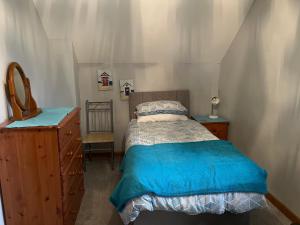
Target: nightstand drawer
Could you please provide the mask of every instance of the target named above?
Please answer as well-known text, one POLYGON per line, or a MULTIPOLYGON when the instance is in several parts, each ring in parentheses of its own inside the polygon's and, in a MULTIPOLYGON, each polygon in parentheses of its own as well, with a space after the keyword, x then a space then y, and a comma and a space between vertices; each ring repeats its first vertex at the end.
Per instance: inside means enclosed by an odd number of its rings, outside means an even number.
POLYGON ((227 140, 228 138, 228 136, 229 120, 225 119, 221 117, 214 119, 209 118, 209 116, 197 115, 193 115, 192 118, 193 119, 200 123, 204 126, 212 133, 217 137, 222 140, 227 140))
POLYGON ((202 123, 203 127, 204 126, 212 133, 220 139, 225 140, 227 140, 228 136, 228 123, 202 123))

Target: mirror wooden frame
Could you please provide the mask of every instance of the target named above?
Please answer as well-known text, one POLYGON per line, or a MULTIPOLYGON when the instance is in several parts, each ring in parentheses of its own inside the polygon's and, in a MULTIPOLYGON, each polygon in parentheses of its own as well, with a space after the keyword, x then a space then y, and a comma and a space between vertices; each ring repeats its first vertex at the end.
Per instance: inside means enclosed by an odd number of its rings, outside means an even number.
POLYGON ((7 86, 7 96, 12 109, 13 115, 11 119, 12 120, 14 121, 19 120, 25 120, 34 117, 40 113, 41 113, 41 109, 37 108, 37 106, 36 102, 32 96, 31 92, 30 83, 29 79, 26 76, 22 68, 18 63, 14 62, 9 65, 7 73, 6 88, 7 86), (23 104, 17 94, 16 88, 14 80, 15 74, 15 69, 18 71, 22 79, 25 91, 25 104, 23 104))

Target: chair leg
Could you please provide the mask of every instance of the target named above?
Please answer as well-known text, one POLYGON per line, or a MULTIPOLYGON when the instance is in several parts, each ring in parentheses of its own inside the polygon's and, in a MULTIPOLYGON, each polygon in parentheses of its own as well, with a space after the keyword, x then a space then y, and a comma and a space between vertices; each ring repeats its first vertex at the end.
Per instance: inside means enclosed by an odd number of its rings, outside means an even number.
POLYGON ((87 162, 86 164, 87 158, 91 161, 91 154, 90 156, 91 148, 91 144, 86 144, 86 145, 83 149, 83 168, 85 173, 87 170, 87 162), (87 148, 87 149, 85 148, 86 146, 87 148))
POLYGON ((86 169, 86 151, 84 147, 83 145, 83 166, 84 172, 88 171, 86 169))
POLYGON ((89 161, 92 161, 91 152, 92 152, 91 148, 91 144, 88 144, 88 155, 89 161))
POLYGON ((114 169, 114 143, 112 143, 111 156, 111 165, 113 171, 114 169))

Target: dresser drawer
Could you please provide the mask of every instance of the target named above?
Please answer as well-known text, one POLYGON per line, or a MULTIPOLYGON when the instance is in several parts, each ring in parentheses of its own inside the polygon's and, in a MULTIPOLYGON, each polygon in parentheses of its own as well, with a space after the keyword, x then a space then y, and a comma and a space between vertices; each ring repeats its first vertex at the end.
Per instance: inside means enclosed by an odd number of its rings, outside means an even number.
POLYGON ((204 123, 203 126, 204 126, 212 133, 217 137, 220 139, 225 140, 227 140, 228 132, 228 124, 226 123, 204 123))
POLYGON ((65 171, 69 168, 72 161, 75 156, 78 157, 82 157, 82 154, 81 143, 80 139, 75 139, 68 144, 64 150, 60 152, 60 156, 61 174, 65 174, 65 171), (76 154, 80 154, 78 155, 76 155, 76 154), (79 150, 79 153, 78 152, 79 150))
POLYGON ((68 201, 69 201, 65 208, 64 213, 63 219, 64 221, 64 225, 74 225, 78 214, 80 209, 81 201, 84 194, 83 183, 83 179, 82 179, 76 191, 73 195, 69 197, 68 201))
POLYGON ((63 126, 59 128, 58 132, 59 142, 60 151, 64 151, 68 144, 73 141, 80 138, 80 122, 79 113, 76 113, 70 118, 69 119, 63 126))
POLYGON ((74 201, 81 192, 84 191, 84 182, 83 175, 82 177, 78 177, 72 184, 69 190, 63 197, 63 213, 65 214, 71 210, 74 204, 74 201))
POLYGON ((83 176, 83 172, 82 153, 81 148, 79 148, 76 153, 73 157, 72 162, 71 160, 71 165, 66 169, 64 173, 62 173, 62 182, 63 196, 68 195, 69 192, 73 183, 82 178, 83 176))

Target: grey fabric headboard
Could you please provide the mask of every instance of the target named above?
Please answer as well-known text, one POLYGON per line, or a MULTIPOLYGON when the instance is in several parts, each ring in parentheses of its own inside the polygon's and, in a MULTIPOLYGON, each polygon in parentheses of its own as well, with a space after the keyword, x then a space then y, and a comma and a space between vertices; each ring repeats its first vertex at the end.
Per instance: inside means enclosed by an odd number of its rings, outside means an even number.
POLYGON ((189 91, 187 90, 175 90, 173 91, 168 91, 148 92, 138 92, 130 93, 129 98, 129 114, 130 120, 137 117, 135 115, 136 106, 141 103, 145 102, 161 100, 172 100, 181 102, 189 111, 190 102, 189 97, 189 91))

